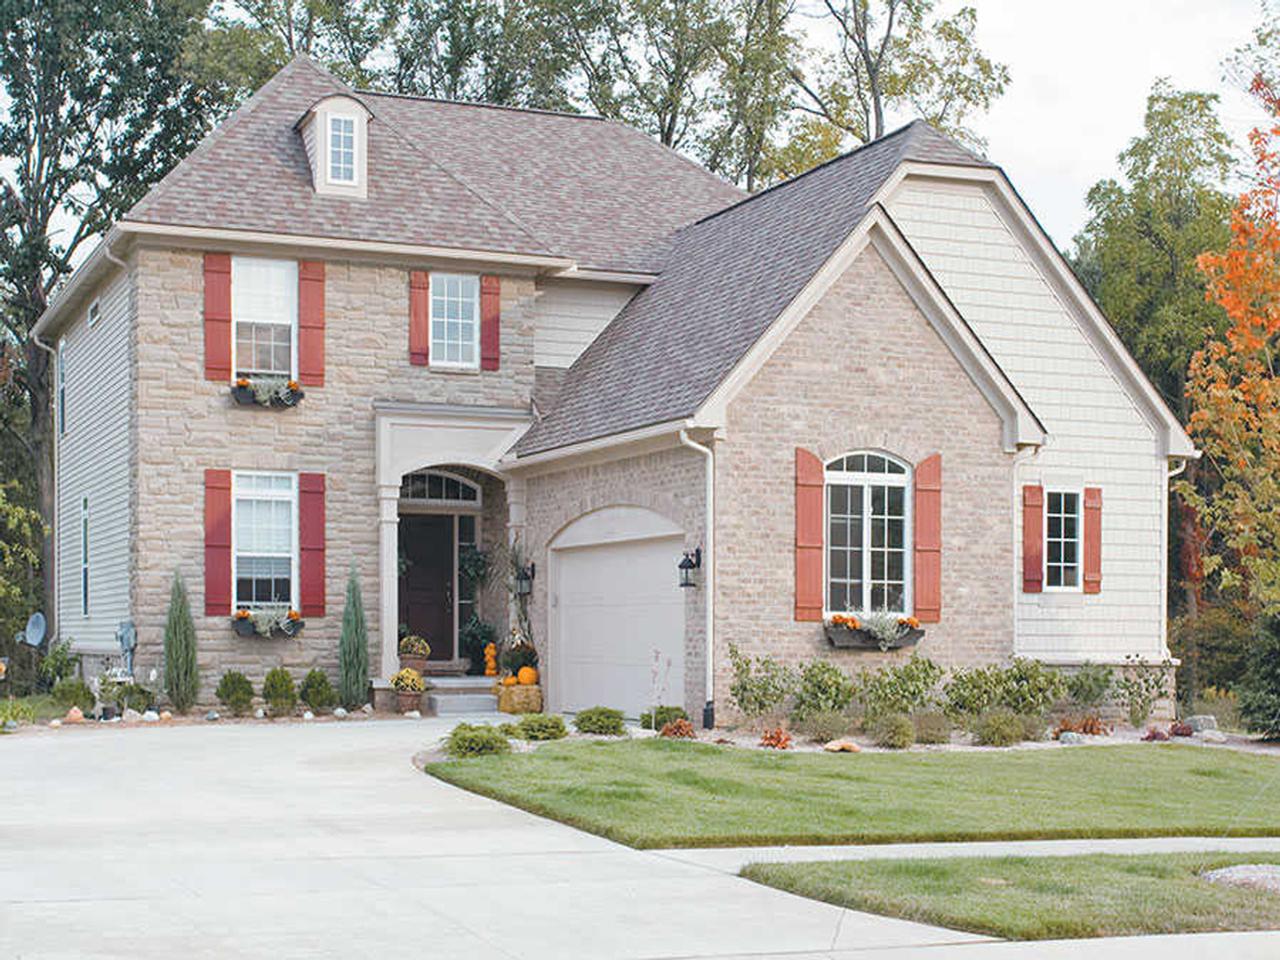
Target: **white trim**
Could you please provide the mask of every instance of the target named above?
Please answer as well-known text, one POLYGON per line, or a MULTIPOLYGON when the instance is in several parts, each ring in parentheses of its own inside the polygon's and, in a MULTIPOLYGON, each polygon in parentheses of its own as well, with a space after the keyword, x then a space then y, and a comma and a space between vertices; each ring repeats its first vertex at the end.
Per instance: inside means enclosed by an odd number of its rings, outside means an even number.
POLYGON ((479 513, 483 510, 483 490, 480 484, 449 471, 433 468, 425 468, 404 474, 402 478, 402 488, 404 478, 420 474, 426 476, 434 475, 453 480, 474 490, 476 495, 475 500, 449 499, 433 499, 429 497, 418 498, 399 496, 398 501, 402 512, 423 514, 428 513, 468 514, 479 513))
POLYGON ((356 187, 360 185, 360 140, 361 118, 352 113, 324 111, 324 136, 325 140, 324 155, 324 177, 326 183, 337 186, 356 187), (346 179, 333 177, 333 139, 334 135, 333 124, 335 120, 349 122, 351 126, 351 177, 346 179))
POLYGON ((696 411, 693 420, 694 425, 718 427, 726 422, 728 405, 765 364, 823 296, 870 244, 881 254, 928 321, 945 343, 1002 421, 1005 449, 1011 452, 1023 446, 1043 444, 1048 439, 1044 427, 931 276, 885 210, 877 205, 868 213, 696 411))
MULTIPOLYGON (((243 609, 238 602, 237 591, 237 565, 238 553, 236 516, 239 480, 249 476, 272 477, 288 477, 291 481, 290 497, 292 520, 292 547, 290 596, 289 607, 294 610, 301 610, 299 591, 299 567, 300 561, 298 476, 297 472, 256 470, 232 470, 231 475, 231 586, 233 610, 243 609)), ((267 496, 259 499, 285 499, 278 496, 267 496)))
POLYGON ((1147 378, 1104 316, 1016 191, 1003 170, 993 167, 957 166, 909 161, 900 165, 881 187, 872 202, 885 204, 907 177, 931 178, 983 184, 991 187, 1006 224, 1014 229, 1026 250, 1033 253, 1051 290, 1077 322, 1113 374, 1161 436, 1164 456, 1195 459, 1201 456, 1175 416, 1147 378))
POLYGON ((1051 486, 1042 483, 1043 498, 1042 517, 1042 592, 1057 594, 1083 594, 1084 566, 1084 500, 1083 487, 1069 484, 1055 484, 1051 486), (1076 549, 1076 583, 1072 585, 1051 586, 1049 582, 1049 539, 1048 532, 1049 508, 1049 496, 1054 493, 1072 495, 1076 496, 1076 533, 1075 537, 1076 549))
POLYGON ((596 269, 588 267, 584 268, 574 266, 554 274, 557 279, 576 280, 647 286, 657 281, 659 274, 644 272, 629 272, 621 270, 614 270, 596 269))
MULTIPOLYGON (((436 271, 432 271, 430 275, 428 297, 428 369, 463 371, 478 371, 480 367, 481 301, 480 278, 477 274, 436 271), (447 341, 441 341, 438 350, 435 335, 435 321, 434 306, 438 281, 453 279, 474 284, 475 299, 472 320, 472 362, 438 360, 441 351, 447 345, 447 341)), ((448 318, 440 318, 443 322, 448 323, 448 318)))

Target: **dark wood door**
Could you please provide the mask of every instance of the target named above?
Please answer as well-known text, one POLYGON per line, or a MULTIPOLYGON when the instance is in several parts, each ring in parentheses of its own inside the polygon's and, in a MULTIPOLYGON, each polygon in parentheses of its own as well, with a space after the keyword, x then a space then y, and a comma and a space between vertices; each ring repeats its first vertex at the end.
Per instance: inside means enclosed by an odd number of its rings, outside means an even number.
POLYGON ((406 625, 409 632, 426 638, 431 648, 430 660, 451 660, 454 655, 454 614, 453 610, 454 562, 454 517, 428 515, 424 516, 401 516, 399 523, 401 551, 407 564, 401 577, 399 594, 400 622, 406 625))

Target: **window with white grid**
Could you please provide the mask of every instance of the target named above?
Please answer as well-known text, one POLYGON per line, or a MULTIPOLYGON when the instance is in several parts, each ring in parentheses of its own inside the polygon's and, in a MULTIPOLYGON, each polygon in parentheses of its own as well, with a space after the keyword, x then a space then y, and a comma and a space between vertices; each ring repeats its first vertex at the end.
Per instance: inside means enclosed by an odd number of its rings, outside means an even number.
POLYGON ((258 608, 272 606, 297 606, 296 508, 297 504, 296 478, 294 474, 237 472, 233 476, 233 572, 237 608, 258 608))
POLYGON ((234 329, 233 346, 236 377, 265 377, 296 378, 295 356, 298 280, 296 261, 241 257, 233 257, 232 262, 231 304, 234 329))
POLYGON ((332 183, 354 183, 356 178, 355 169, 355 152, 356 122, 354 118, 335 116, 330 118, 329 143, 329 178, 332 183))
POLYGON ((479 368, 479 277, 471 275, 433 273, 430 278, 431 322, 430 365, 463 368, 479 368))
POLYGON ((909 603, 910 563, 909 537, 911 475, 908 466, 892 457, 877 453, 855 453, 832 460, 826 466, 826 613, 907 612, 909 603))
POLYGON ((1047 491, 1046 528, 1046 589, 1074 590, 1080 586, 1080 496, 1079 492, 1047 491))

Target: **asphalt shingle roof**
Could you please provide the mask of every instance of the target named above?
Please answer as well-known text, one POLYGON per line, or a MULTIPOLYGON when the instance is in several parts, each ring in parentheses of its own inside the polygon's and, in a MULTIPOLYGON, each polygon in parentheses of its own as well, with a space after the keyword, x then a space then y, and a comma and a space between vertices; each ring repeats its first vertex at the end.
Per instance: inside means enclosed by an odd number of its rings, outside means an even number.
POLYGON ((907 160, 970 165, 990 165, 919 120, 780 185, 750 197, 677 232, 667 266, 657 281, 635 296, 569 369, 554 409, 527 432, 516 447, 521 456, 692 415, 864 217, 876 192, 899 164, 907 160))

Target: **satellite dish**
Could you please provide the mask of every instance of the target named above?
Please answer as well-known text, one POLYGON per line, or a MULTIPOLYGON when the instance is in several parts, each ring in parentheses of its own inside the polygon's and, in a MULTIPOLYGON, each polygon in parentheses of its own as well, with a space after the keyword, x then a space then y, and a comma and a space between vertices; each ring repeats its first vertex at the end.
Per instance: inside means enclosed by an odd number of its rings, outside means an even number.
POLYGON ((39 647, 45 638, 47 626, 44 614, 38 611, 31 615, 27 622, 23 637, 23 642, 32 647, 39 647))

